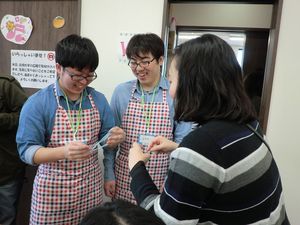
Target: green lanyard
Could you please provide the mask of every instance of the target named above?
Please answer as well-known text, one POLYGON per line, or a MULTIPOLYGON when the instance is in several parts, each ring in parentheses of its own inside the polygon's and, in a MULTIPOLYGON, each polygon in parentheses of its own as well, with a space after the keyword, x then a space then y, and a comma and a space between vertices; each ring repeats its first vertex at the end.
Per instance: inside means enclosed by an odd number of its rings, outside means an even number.
POLYGON ((76 140, 76 135, 78 131, 80 123, 82 112, 82 99, 83 93, 81 94, 80 101, 79 109, 77 113, 77 115, 76 126, 74 122, 73 124, 73 120, 72 117, 70 113, 70 108, 67 95, 63 92, 64 95, 66 99, 68 111, 67 112, 68 116, 71 126, 73 133, 73 138, 75 142, 76 140))
POLYGON ((146 130, 148 133, 148 130, 150 123, 152 111, 153 104, 156 93, 156 92, 158 85, 154 88, 152 97, 151 102, 150 109, 147 110, 147 112, 145 112, 145 97, 144 92, 142 86, 140 86, 142 94, 141 101, 142 106, 145 119, 146 119, 146 130))

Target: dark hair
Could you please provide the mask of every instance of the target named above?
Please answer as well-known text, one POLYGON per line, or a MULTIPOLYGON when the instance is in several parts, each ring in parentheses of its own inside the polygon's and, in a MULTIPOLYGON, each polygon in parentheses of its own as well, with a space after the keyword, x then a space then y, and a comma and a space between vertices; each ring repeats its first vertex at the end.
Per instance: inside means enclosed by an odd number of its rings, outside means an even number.
POLYGON ((248 74, 244 77, 244 83, 245 89, 250 98, 257 96, 261 97, 262 95, 262 91, 264 78, 264 74, 263 70, 257 70, 248 74))
POLYGON ((156 60, 157 60, 162 56, 164 55, 164 44, 162 40, 158 35, 151 33, 148 33, 144 34, 137 34, 132 37, 129 42, 126 49, 126 55, 128 59, 132 59, 130 58, 135 57, 142 58, 140 54, 146 54, 151 53, 156 60))
POLYGON ((175 49, 175 58, 179 77, 177 90, 175 98, 175 120, 194 121, 201 124, 212 119, 223 119, 233 121, 240 123, 246 123, 256 118, 255 111, 244 89, 242 77, 242 72, 240 66, 232 49, 223 39, 211 34, 206 34, 202 36, 184 43, 175 49))
POLYGON ((142 225, 165 225, 155 214, 148 211, 144 209, 129 202, 122 200, 116 200, 112 202, 107 202, 100 206, 95 208, 88 212, 88 213, 82 220, 79 225, 142 225))
POLYGON ((64 67, 68 67, 77 68, 79 71, 85 68, 89 68, 90 71, 95 71, 98 65, 99 61, 97 49, 91 40, 87 38, 84 38, 76 34, 72 34, 63 39, 57 43, 55 50, 56 63, 58 63, 64 67))
POLYGON ((250 73, 244 77, 244 84, 246 92, 251 100, 255 108, 257 113, 259 113, 260 109, 261 99, 263 86, 264 78, 264 74, 263 70, 259 69, 255 71, 250 73))

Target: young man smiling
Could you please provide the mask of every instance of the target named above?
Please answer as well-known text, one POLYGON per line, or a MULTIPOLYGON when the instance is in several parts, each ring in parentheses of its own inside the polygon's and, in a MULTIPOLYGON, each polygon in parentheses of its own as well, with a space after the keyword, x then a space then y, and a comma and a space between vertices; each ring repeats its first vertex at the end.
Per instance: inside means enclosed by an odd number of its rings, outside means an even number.
MULTIPOLYGON (((122 128, 126 134, 126 139, 120 146, 118 157, 115 159, 113 155, 106 161, 105 166, 108 172, 105 177, 105 191, 107 195, 113 198, 126 200, 131 202, 136 203, 134 198, 130 190, 130 179, 128 165, 128 152, 133 142, 139 142, 143 147, 144 151, 147 151, 147 147, 152 138, 159 135, 178 142, 191 130, 191 123, 177 123, 173 120, 174 112, 172 99, 168 93, 170 85, 166 77, 161 75, 161 68, 163 64, 164 48, 164 44, 160 37, 152 33, 138 34, 132 37, 127 45, 126 54, 129 61, 128 65, 136 79, 118 85, 114 91, 111 101, 111 108, 114 114, 116 124, 122 128)), ((159 155, 152 155, 147 168, 156 185, 161 189, 169 164, 169 154, 161 154, 159 155)))
POLYGON ((31 206, 30 224, 78 224, 88 211, 102 202, 102 189, 103 185, 102 174, 99 164, 97 151, 94 150, 99 140, 103 138, 109 132, 109 137, 104 148, 104 154, 117 146, 124 139, 125 133, 119 128, 114 126, 114 120, 108 102, 103 94, 88 86, 97 76, 95 70, 98 65, 98 53, 91 40, 75 35, 69 35, 58 43, 55 50, 56 58, 57 81, 31 96, 22 109, 17 137, 18 149, 22 160, 26 163, 39 166, 34 183, 31 206))

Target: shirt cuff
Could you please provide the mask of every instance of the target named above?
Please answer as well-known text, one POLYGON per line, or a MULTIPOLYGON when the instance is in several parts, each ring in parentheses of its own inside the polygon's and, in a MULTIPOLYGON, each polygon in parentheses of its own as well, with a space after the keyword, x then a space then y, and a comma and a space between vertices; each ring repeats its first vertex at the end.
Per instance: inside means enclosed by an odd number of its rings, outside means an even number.
POLYGON ((35 154, 37 150, 43 147, 44 146, 36 145, 32 145, 34 146, 30 146, 26 151, 24 158, 24 162, 31 165, 38 165, 34 163, 33 159, 35 154))
POLYGON ((140 160, 142 161, 137 162, 134 166, 130 171, 131 178, 132 177, 134 177, 140 172, 144 169, 146 169, 144 161, 140 160))
POLYGON ((115 175, 114 170, 115 160, 116 150, 109 150, 104 147, 103 150, 104 159, 103 157, 104 173, 104 181, 108 181, 115 180, 115 175))

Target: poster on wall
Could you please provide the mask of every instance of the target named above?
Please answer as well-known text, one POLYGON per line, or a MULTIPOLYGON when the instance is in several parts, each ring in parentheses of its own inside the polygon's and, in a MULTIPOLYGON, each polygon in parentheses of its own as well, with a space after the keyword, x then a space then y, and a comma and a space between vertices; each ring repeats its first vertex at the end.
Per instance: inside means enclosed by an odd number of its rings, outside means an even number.
POLYGON ((128 61, 126 55, 126 48, 128 43, 131 38, 131 37, 135 35, 135 33, 127 32, 121 32, 119 33, 118 50, 118 61, 121 63, 127 63, 128 61))
POLYGON ((55 55, 55 51, 47 51, 25 50, 11 50, 11 73, 20 83, 22 87, 31 88, 43 88, 55 82, 56 78, 55 55))
POLYGON ((7 40, 16 44, 18 44, 22 45, 26 43, 30 36, 33 28, 32 22, 30 18, 21 15, 13 16, 15 15, 10 15, 8 14, 3 17, 1 21, 1 32, 5 38, 7 40))

